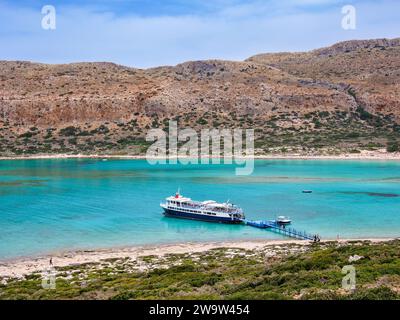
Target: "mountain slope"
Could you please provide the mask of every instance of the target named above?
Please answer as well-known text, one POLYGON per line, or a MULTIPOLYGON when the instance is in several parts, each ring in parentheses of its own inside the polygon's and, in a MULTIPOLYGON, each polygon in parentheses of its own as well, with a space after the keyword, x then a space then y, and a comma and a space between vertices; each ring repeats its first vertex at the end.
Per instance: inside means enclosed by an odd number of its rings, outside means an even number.
POLYGON ((397 139, 400 134, 400 39, 387 40, 383 39, 339 43, 331 47, 302 53, 261 54, 240 62, 214 60, 186 62, 173 67, 162 67, 144 70, 125 67, 109 63, 80 63, 64 65, 50 65, 25 62, 0 61, 0 155, 43 153, 143 153, 146 146, 144 138, 149 129, 155 127, 166 128, 170 119, 179 120, 179 127, 208 128, 252 128, 256 129, 257 147, 263 152, 290 147, 295 149, 333 152, 343 149, 376 148, 385 146, 387 141, 397 139))
POLYGON ((321 80, 339 84, 344 83, 349 84, 362 105, 369 111, 374 113, 393 114, 398 121, 400 117, 400 92, 399 88, 400 78, 400 38, 391 40, 383 39, 365 41, 348 41, 337 44, 331 47, 315 50, 307 53, 279 54, 265 54, 252 57, 247 61, 274 66, 291 74, 298 77, 311 79, 315 81, 321 80))

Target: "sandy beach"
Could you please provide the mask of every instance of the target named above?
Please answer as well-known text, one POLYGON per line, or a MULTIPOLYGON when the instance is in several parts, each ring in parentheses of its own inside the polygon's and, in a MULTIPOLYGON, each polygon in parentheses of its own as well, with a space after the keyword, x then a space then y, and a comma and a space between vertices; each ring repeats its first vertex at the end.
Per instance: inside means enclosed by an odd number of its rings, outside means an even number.
MULTIPOLYGON (((389 153, 384 149, 375 151, 363 150, 358 153, 350 153, 334 155, 315 154, 317 155, 309 154, 298 154, 294 153, 280 154, 273 153, 275 154, 254 155, 254 159, 276 159, 321 160, 396 160, 400 161, 400 152, 389 153)), ((147 159, 145 155, 113 155, 93 154, 89 155, 83 154, 41 154, 37 155, 15 156, 6 157, 0 155, 0 160, 18 160, 41 159, 119 159, 147 159)), ((245 156, 240 159, 252 158, 249 156, 245 156)), ((204 158, 217 158, 215 157, 208 156, 204 158)), ((190 157, 185 157, 179 156, 179 158, 188 158, 190 157)), ((162 158, 151 158, 154 159, 164 159, 162 158)))
MULTIPOLYGON (((269 247, 271 251, 278 246, 283 247, 294 245, 304 247, 309 246, 313 242, 300 240, 239 240, 235 241, 208 242, 204 243, 191 242, 178 244, 170 244, 119 248, 62 252, 31 258, 22 258, 10 260, 0 261, 0 277, 5 279, 10 278, 21 278, 26 275, 45 270, 49 267, 50 257, 54 266, 59 267, 75 266, 88 263, 97 263, 109 259, 113 259, 128 258, 134 261, 140 257, 153 255, 160 257, 170 254, 191 254, 203 252, 218 248, 236 248, 248 250, 261 250, 268 251, 269 247)), ((382 242, 394 240, 390 238, 384 238, 371 239, 342 239, 337 242, 342 243, 346 243, 350 241, 359 241, 382 242)), ((320 243, 325 243, 337 240, 325 240, 320 243)))

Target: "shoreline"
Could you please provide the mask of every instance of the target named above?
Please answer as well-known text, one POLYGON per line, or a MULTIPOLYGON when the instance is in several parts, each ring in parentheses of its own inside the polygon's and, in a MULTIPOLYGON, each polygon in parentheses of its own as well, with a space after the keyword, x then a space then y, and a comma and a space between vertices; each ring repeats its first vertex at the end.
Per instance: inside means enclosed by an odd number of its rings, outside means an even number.
MULTIPOLYGON (((235 159, 246 159, 253 158, 256 160, 377 160, 400 161, 400 152, 390 153, 383 151, 370 151, 364 150, 359 153, 350 153, 335 155, 314 155, 292 154, 276 154, 254 155, 254 157, 246 156, 238 158, 232 158, 235 159)), ((93 154, 89 155, 83 154, 45 154, 41 155, 13 156, 0 156, 0 160, 38 160, 55 159, 53 160, 62 159, 114 159, 147 160, 146 155, 112 155, 108 154, 104 155, 100 154, 93 154)), ((157 160, 161 160, 166 159, 161 157, 159 158, 155 157, 150 159, 157 160)), ((216 157, 208 156, 204 158, 219 158, 223 159, 223 157, 216 157)), ((181 159, 187 159, 190 157, 185 157, 179 156, 178 160, 181 159)))
MULTIPOLYGON (((55 267, 61 267, 76 266, 89 263, 98 263, 104 260, 110 259, 129 258, 135 260, 140 257, 149 256, 156 256, 161 257, 170 254, 190 254, 203 252, 218 248, 239 248, 247 250, 260 250, 267 247, 294 245, 301 246, 308 246, 312 244, 312 241, 298 240, 270 240, 242 240, 226 241, 204 242, 190 242, 171 244, 147 245, 88 250, 63 251, 31 257, 15 258, 0 260, 0 278, 22 278, 27 275, 37 272, 41 272, 49 268, 49 260, 52 259, 55 267)), ((357 238, 355 239, 326 239, 319 242, 322 244, 332 242, 343 243, 367 241, 373 243, 388 242, 396 239, 394 238, 357 238)))

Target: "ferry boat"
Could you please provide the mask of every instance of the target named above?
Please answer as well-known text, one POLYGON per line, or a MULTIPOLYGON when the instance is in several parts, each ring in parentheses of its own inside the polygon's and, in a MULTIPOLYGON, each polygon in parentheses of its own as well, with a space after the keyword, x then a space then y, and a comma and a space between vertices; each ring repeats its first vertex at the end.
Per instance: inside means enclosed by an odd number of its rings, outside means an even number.
POLYGON ((199 201, 194 201, 190 198, 184 197, 178 191, 175 195, 167 198, 165 202, 160 204, 164 211, 164 216, 188 219, 233 224, 243 223, 245 216, 242 209, 230 203, 218 203, 215 201, 209 200, 201 202, 199 201))

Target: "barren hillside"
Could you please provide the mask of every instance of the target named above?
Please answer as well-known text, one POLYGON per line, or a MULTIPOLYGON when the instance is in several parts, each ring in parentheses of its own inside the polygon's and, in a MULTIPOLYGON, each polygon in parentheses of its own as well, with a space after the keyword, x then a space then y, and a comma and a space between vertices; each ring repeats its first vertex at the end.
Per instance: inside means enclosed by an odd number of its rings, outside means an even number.
POLYGON ((0 155, 44 153, 99 153, 134 154, 143 153, 147 144, 143 139, 148 129, 156 127, 166 128, 169 119, 178 120, 180 127, 209 128, 255 128, 259 152, 283 151, 293 149, 309 152, 351 150, 386 147, 387 142, 396 141, 400 135, 400 39, 343 42, 330 47, 302 53, 260 54, 242 62, 212 60, 188 62, 172 67, 163 67, 144 70, 130 68, 108 63, 80 63, 64 65, 50 65, 26 62, 0 61, 0 155))

